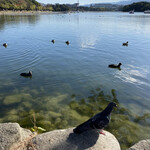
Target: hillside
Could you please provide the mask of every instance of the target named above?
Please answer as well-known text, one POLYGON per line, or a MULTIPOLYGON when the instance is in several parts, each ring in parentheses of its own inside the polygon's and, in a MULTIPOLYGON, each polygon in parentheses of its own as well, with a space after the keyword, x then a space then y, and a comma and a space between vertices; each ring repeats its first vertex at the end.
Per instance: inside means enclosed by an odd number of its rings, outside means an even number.
POLYGON ((125 0, 127 1, 123 0, 118 2, 117 2, 114 4, 121 5, 128 5, 134 3, 146 1, 146 2, 150 2, 150 0, 125 0))
POLYGON ((139 2, 135 3, 132 3, 134 4, 127 5, 123 7, 123 11, 126 12, 133 10, 136 12, 144 12, 146 10, 150 9, 150 3, 148 2, 139 2))
POLYGON ((0 10, 40 10, 42 7, 40 3, 39 3, 35 0, 0 0, 0 10))
POLYGON ((100 8, 101 10, 108 11, 116 11, 120 9, 120 5, 113 4, 109 3, 98 3, 94 4, 91 4, 90 7, 96 8, 100 8))

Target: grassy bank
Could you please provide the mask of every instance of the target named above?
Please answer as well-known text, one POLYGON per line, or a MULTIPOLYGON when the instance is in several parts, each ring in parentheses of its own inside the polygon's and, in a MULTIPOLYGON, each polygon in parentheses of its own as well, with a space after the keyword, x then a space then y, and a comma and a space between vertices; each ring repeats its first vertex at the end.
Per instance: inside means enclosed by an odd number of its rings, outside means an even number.
MULTIPOLYGON (((8 11, 0 11, 0 15, 33 15, 34 14, 35 15, 35 14, 47 14, 47 13, 54 13, 54 12, 51 11, 25 11, 24 9, 23 11, 11 11, 11 10, 8 10, 8 11)), ((56 12, 55 13, 56 13, 56 12)))

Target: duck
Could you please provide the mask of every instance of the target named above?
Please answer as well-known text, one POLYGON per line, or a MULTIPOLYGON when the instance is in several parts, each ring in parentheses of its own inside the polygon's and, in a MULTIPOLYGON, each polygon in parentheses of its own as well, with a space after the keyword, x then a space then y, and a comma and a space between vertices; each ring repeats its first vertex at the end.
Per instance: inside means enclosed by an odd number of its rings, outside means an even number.
POLYGON ((22 73, 19 75, 26 77, 32 77, 32 72, 30 70, 29 73, 22 73))
POLYGON ((71 43, 68 41, 66 41, 66 44, 69 45, 71 43))
POLYGON ((54 44, 55 42, 55 40, 50 41, 54 44))
POLYGON ((112 64, 108 65, 108 67, 113 68, 121 68, 119 67, 123 64, 119 63, 118 65, 116 64, 112 64))
POLYGON ((2 45, 6 48, 7 47, 7 43, 5 43, 2 45))
POLYGON ((128 41, 124 43, 123 42, 122 46, 128 46, 128 41))

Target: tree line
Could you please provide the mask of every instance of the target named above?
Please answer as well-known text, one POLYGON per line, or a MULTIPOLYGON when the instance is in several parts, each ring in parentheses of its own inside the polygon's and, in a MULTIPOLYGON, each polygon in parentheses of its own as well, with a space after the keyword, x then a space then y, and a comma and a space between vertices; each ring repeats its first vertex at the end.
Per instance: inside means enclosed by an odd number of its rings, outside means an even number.
POLYGON ((132 3, 134 4, 127 5, 122 8, 123 11, 126 12, 133 10, 136 12, 144 12, 144 11, 149 9, 150 11, 150 3, 148 2, 138 2, 136 3, 132 3))
POLYGON ((108 8, 92 7, 93 6, 88 7, 78 6, 77 2, 76 4, 68 5, 70 4, 59 4, 51 5, 53 4, 42 5, 35 0, 0 0, 0 10, 29 10, 36 11, 34 10, 45 11, 74 11, 78 10, 83 11, 113 11, 113 9, 112 8, 108 8))
POLYGON ((42 7, 40 3, 39 3, 35 0, 0 0, 0 10, 32 10, 41 9, 41 7, 42 7))
POLYGON ((146 10, 150 9, 150 3, 148 2, 139 2, 128 5, 121 7, 121 6, 117 8, 118 9, 112 7, 108 8, 104 7, 97 7, 89 6, 91 7, 78 6, 78 4, 77 3, 72 5, 66 4, 59 4, 51 5, 53 4, 42 5, 38 2, 35 0, 0 0, 0 10, 24 10, 41 11, 77 11, 75 10, 84 11, 114 11, 118 10, 126 12, 133 10, 138 12, 142 12, 146 10))
POLYGON ((39 3, 35 0, 0 0, 0 10, 33 10, 48 11, 67 11, 71 10, 71 7, 64 4, 57 4, 53 5, 49 4, 45 5, 44 6, 39 3))

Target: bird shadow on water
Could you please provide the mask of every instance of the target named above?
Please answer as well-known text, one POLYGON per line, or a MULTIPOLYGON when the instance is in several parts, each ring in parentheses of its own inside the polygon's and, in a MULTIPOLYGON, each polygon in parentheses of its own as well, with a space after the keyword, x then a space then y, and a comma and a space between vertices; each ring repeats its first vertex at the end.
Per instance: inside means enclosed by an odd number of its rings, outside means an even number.
POLYGON ((53 148, 56 150, 68 150, 72 149, 73 150, 73 149, 78 150, 84 150, 94 146, 96 143, 99 137, 99 133, 97 131, 91 130, 92 131, 87 131, 81 134, 70 133, 68 137, 65 142, 61 143, 53 148))

